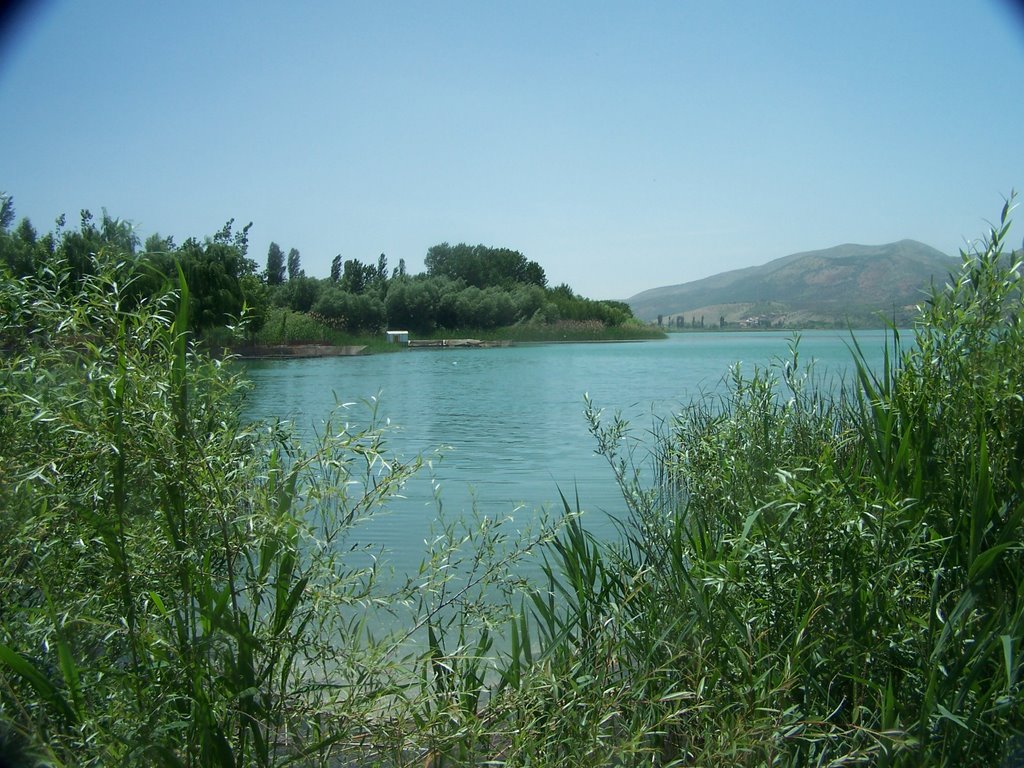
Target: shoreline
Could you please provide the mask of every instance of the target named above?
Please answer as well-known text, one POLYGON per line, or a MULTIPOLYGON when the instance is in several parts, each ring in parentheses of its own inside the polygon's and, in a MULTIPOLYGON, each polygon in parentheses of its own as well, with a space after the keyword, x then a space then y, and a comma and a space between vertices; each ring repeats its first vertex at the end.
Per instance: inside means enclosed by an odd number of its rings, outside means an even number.
MULTIPOLYGON (((354 345, 338 346, 322 344, 297 344, 287 345, 248 346, 227 348, 227 353, 239 360, 282 360, 336 357, 369 356, 380 352, 370 350, 368 345, 354 345)), ((426 339, 410 340, 408 344, 395 345, 405 349, 436 349, 440 350, 459 349, 485 349, 564 344, 596 344, 633 343, 664 340, 660 339, 565 339, 533 340, 485 340, 466 338, 426 339)))
POLYGON ((366 355, 367 345, 336 346, 321 344, 298 344, 296 345, 276 345, 261 347, 242 347, 230 349, 230 353, 238 359, 245 360, 274 359, 302 359, 332 357, 345 357, 366 355))

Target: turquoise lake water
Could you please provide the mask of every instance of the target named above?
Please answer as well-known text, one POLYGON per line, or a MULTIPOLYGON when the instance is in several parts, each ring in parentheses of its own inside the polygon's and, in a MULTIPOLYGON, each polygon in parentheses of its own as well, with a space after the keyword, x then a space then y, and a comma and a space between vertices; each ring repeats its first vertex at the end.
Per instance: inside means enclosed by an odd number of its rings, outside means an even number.
MULTIPOLYGON (((356 425, 368 422, 367 402, 376 397, 378 418, 390 421, 389 448, 402 459, 420 454, 433 458, 383 516, 373 521, 364 533, 385 550, 397 571, 409 572, 420 562, 438 512, 434 489, 438 487, 446 516, 473 509, 492 518, 514 517, 517 523, 528 524, 540 507, 559 507, 559 492, 578 499, 591 529, 613 531, 607 515, 621 515, 625 508, 606 460, 598 455, 584 415, 584 396, 608 414, 619 412, 629 419, 640 437, 694 399, 722 389, 723 378, 735 362, 748 372, 788 357, 793 335, 786 332, 675 334, 666 340, 631 343, 546 345, 488 349, 425 349, 358 357, 246 362, 244 370, 254 385, 246 411, 249 418, 292 421, 299 435, 310 440, 336 405, 350 403, 343 418, 356 425)), ((814 331, 800 335, 800 361, 815 360, 815 372, 826 382, 848 374, 851 361, 848 332, 814 331)), ((872 365, 881 361, 887 335, 882 331, 859 331, 856 336, 872 365)))

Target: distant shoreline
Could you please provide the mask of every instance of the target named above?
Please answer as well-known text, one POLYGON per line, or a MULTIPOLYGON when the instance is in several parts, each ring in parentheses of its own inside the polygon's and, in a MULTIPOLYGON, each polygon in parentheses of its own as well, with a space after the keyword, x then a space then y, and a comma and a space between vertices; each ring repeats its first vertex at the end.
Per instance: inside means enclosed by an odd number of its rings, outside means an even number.
MULTIPOLYGON (((368 345, 356 345, 338 346, 322 344, 252 346, 228 348, 227 353, 239 360, 282 360, 364 356, 376 354, 368 345)), ((517 346, 533 346, 567 344, 610 344, 658 341, 664 339, 575 339, 524 341, 463 339, 431 339, 411 340, 408 345, 400 345, 402 349, 442 350, 507 348, 517 346)))
POLYGON ((366 354, 367 345, 338 346, 319 344, 302 344, 298 345, 280 345, 234 348, 230 350, 231 354, 239 359, 246 360, 271 359, 304 359, 330 357, 343 357, 358 356, 366 354))
MULTIPOLYGON (((440 350, 505 348, 519 346, 534 346, 568 344, 608 344, 637 343, 663 340, 670 335, 710 335, 728 333, 802 333, 812 331, 846 332, 892 330, 882 326, 873 327, 755 328, 737 328, 675 329, 664 331, 663 338, 603 339, 490 340, 463 338, 441 339, 415 339, 395 350, 410 349, 440 350)), ((290 345, 263 345, 228 348, 227 352, 239 360, 282 360, 364 356, 372 355, 381 351, 365 345, 294 344, 290 345)), ((897 327, 897 331, 909 330, 897 327)))

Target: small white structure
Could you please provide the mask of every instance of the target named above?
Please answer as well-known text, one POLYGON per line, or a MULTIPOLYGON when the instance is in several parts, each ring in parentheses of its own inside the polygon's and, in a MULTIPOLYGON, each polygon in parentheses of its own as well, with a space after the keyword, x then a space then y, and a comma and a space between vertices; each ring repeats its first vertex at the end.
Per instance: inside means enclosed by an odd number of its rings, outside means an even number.
POLYGON ((409 341, 409 332, 404 330, 388 330, 386 333, 386 339, 388 343, 393 343, 405 345, 408 345, 409 341))

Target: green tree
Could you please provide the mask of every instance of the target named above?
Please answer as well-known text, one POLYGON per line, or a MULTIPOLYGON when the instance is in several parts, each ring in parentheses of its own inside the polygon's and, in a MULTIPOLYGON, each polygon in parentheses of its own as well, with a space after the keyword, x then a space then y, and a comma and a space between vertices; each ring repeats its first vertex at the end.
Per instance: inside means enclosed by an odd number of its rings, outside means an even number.
MULTIPOLYGON (((48 255, 47 244, 42 243, 35 229, 28 218, 22 218, 13 231, 9 231, 9 222, 0 231, 0 264, 5 264, 14 276, 27 277, 35 274, 40 263, 44 261, 48 255)), ((0 212, 0 216, 13 217, 14 209, 10 206, 5 210, 0 212)))
POLYGON ((330 281, 334 283, 340 282, 342 265, 341 255, 339 254, 332 259, 330 274, 330 281))
POLYGON ((386 311, 383 301, 375 295, 365 294, 360 296, 354 297, 351 326, 353 330, 379 331, 386 326, 386 311))
POLYGON ((144 253, 148 254, 161 253, 172 253, 175 249, 173 237, 164 237, 157 233, 152 233, 145 241, 143 249, 144 253))
POLYGON ((470 246, 464 243, 452 246, 447 243, 442 243, 429 248, 425 260, 428 275, 447 277, 479 288, 496 287, 512 287, 518 284, 534 284, 542 287, 546 286, 546 276, 538 263, 529 261, 520 252, 505 248, 490 248, 482 245, 470 246))
POLYGON ((94 257, 103 250, 103 242, 100 230, 96 225, 93 215, 88 209, 82 209, 80 213, 80 221, 78 231, 70 230, 64 233, 59 244, 59 256, 66 260, 70 269, 70 284, 78 286, 85 277, 94 275, 96 265, 94 257))
POLYGON ((303 273, 293 279, 290 279, 276 291, 275 300, 277 304, 288 307, 297 312, 307 312, 311 311, 319 297, 321 289, 321 282, 315 278, 306 277, 303 273))
POLYGON ((134 256, 140 244, 140 240, 131 222, 110 216, 105 208, 103 208, 99 231, 99 237, 103 247, 115 250, 126 256, 134 256))
POLYGON ((545 290, 538 285, 521 285, 510 294, 515 308, 516 320, 528 321, 534 318, 547 301, 545 290))
POLYGON ((516 318, 515 306, 509 293, 499 288, 480 289, 474 286, 469 286, 456 295, 455 302, 456 325, 467 328, 489 329, 512 324, 516 318))
POLYGON ((244 316, 246 322, 245 329, 251 340, 264 325, 270 309, 271 304, 269 287, 254 274, 243 274, 239 279, 239 283, 242 294, 245 309, 244 316))
POLYGON ((630 321, 635 321, 636 319, 629 304, 625 302, 610 300, 603 300, 597 303, 601 308, 601 315, 600 319, 607 325, 614 326, 618 326, 630 321))
POLYGON ((192 327, 197 330, 226 325, 235 321, 241 316, 245 300, 240 281, 241 276, 246 272, 243 255, 234 246, 211 240, 201 242, 191 237, 177 250, 177 257, 190 288, 192 327))
POLYGON ((19 223, 15 231, 16 236, 20 238, 26 244, 34 246, 38 238, 38 234, 28 218, 23 218, 19 223))
POLYGON ((5 193, 0 193, 0 230, 7 231, 13 223, 15 218, 15 213, 13 197, 5 193))
POLYGON ((343 290, 356 295, 364 293, 370 286, 375 284, 378 276, 378 270, 371 265, 362 263, 357 259, 345 260, 340 284, 343 290))
POLYGON ((412 277, 406 277, 393 281, 388 291, 385 304, 389 326, 423 333, 430 333, 438 327, 449 327, 455 316, 451 301, 464 286, 460 283, 443 278, 436 278, 423 275, 412 277))
POLYGON ((329 321, 344 321, 348 309, 347 300, 352 295, 341 289, 335 283, 324 288, 320 293, 312 309, 313 313, 329 321))
POLYGON ((296 248, 291 248, 288 253, 287 260, 287 272, 289 281, 295 280, 305 275, 301 268, 300 253, 296 248))
POLYGON ((268 251, 266 271, 266 283, 271 286, 281 285, 285 280, 285 256, 279 245, 275 242, 271 242, 268 251))
POLYGON ((253 225, 251 221, 240 230, 233 231, 234 219, 230 219, 225 224, 212 238, 213 242, 232 246, 245 259, 244 268, 247 272, 256 273, 257 265, 252 260, 246 259, 248 247, 248 234, 253 225))
POLYGON ((373 331, 379 330, 385 323, 385 308, 383 302, 374 295, 369 294, 355 295, 332 285, 322 290, 312 311, 323 318, 337 323, 347 330, 354 331, 362 330, 373 331))
POLYGON ((546 275, 542 267, 535 261, 528 261, 525 266, 523 273, 523 279, 520 281, 530 285, 534 285, 542 288, 547 286, 547 281, 546 275))

